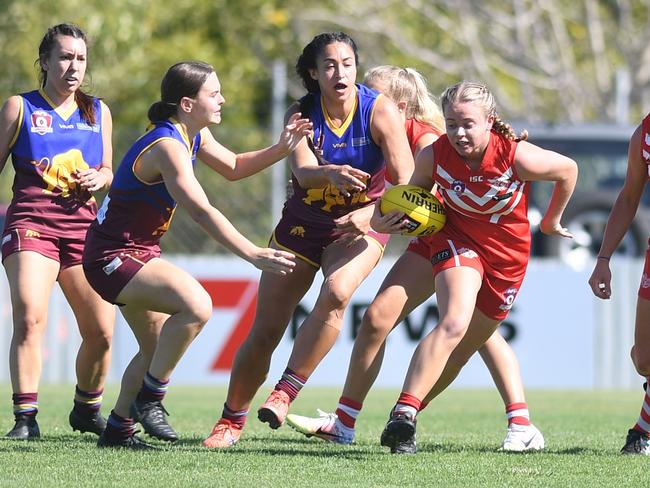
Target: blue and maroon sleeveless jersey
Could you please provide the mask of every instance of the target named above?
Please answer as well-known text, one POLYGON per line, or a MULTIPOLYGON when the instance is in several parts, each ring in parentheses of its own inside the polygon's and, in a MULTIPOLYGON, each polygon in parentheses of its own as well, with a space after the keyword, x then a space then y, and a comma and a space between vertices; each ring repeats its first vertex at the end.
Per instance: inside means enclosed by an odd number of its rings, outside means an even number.
POLYGON ((353 193, 345 198, 334 185, 330 184, 323 188, 301 188, 296 178, 292 177, 294 193, 287 203, 289 208, 301 215, 319 220, 330 220, 366 205, 380 197, 385 188, 385 162, 381 149, 372 139, 370 126, 376 101, 380 94, 362 85, 357 84, 356 105, 342 125, 338 128, 333 125, 318 93, 310 93, 300 100, 301 107, 307 107, 307 115, 313 124, 313 138, 315 149, 321 154, 323 161, 318 164, 350 165, 371 174, 365 190, 353 193))
POLYGON ((134 172, 134 168, 142 154, 161 141, 169 139, 177 140, 188 149, 188 164, 194 164, 200 143, 200 132, 191 142, 179 124, 172 120, 164 120, 157 123, 134 143, 123 159, 116 173, 110 190, 97 214, 97 219, 91 224, 91 230, 103 238, 124 246, 149 248, 158 245, 161 237, 168 229, 176 207, 176 202, 168 192, 163 181, 150 183, 140 180, 134 172))
POLYGON ((83 190, 77 185, 72 176, 75 171, 91 168, 99 168, 103 161, 102 114, 102 102, 94 98, 95 124, 91 125, 84 120, 76 104, 65 111, 55 108, 53 103, 41 89, 21 94, 21 105, 16 132, 10 144, 13 166, 15 170, 12 201, 8 209, 5 229, 23 228, 44 232, 60 237, 83 236, 95 216, 97 209, 96 201, 90 192, 83 190))

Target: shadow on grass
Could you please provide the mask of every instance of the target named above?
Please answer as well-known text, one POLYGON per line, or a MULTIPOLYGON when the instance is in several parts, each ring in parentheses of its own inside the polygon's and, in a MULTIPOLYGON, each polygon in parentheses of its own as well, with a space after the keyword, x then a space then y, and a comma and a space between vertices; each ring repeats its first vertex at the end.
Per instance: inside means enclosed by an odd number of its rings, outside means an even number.
POLYGON ((184 451, 196 451, 217 453, 225 455, 244 455, 257 454, 271 456, 301 456, 312 457, 335 456, 353 460, 364 460, 370 455, 378 454, 373 450, 369 450, 364 446, 350 446, 330 444, 316 439, 310 439, 302 437, 281 436, 271 439, 267 436, 253 434, 242 436, 241 440, 234 446, 223 449, 207 449, 202 446, 203 437, 180 438, 174 445, 184 451))
MULTIPOLYGON (((239 443, 229 448, 216 450, 207 449, 202 446, 203 437, 198 435, 190 437, 183 437, 174 443, 168 443, 156 440, 148 436, 140 437, 159 451, 203 452, 213 454, 234 456, 256 454, 267 456, 295 457, 302 456, 310 458, 325 457, 338 457, 349 460, 360 461, 379 456, 390 455, 389 451, 377 443, 360 443, 349 446, 332 444, 316 439, 280 435, 270 440, 268 436, 252 434, 244 437, 239 443)), ((418 454, 460 454, 465 453, 488 454, 496 454, 504 456, 607 456, 619 456, 618 451, 614 451, 577 446, 552 449, 548 448, 540 451, 512 452, 501 451, 491 446, 468 446, 460 444, 449 444, 425 442, 418 444, 418 454)), ((0 453, 35 453, 60 449, 74 449, 79 448, 85 450, 96 446, 97 437, 93 435, 70 435, 45 436, 35 440, 21 441, 0 438, 0 453)))
POLYGON ((461 445, 433 443, 422 443, 418 445, 418 452, 425 453, 470 453, 497 454, 505 456, 539 456, 550 455, 571 456, 575 455, 580 456, 586 455, 599 456, 618 455, 618 452, 612 452, 600 449, 588 448, 578 446, 559 449, 547 448, 540 450, 532 450, 521 452, 504 451, 491 447, 484 446, 482 447, 470 447, 461 445))

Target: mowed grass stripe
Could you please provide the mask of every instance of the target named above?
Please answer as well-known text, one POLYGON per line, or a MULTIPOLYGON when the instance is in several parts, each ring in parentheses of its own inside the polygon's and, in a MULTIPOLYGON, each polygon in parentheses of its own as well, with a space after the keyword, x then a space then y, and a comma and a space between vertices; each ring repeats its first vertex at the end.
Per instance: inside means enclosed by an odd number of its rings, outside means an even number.
MULTIPOLYGON (((418 418, 418 454, 414 456, 394 456, 379 445, 379 437, 390 409, 398 394, 396 390, 374 390, 366 401, 358 423, 356 443, 352 446, 337 446, 306 438, 286 427, 273 431, 257 420, 255 410, 270 391, 266 387, 255 400, 248 424, 239 444, 228 450, 209 451, 201 447, 201 441, 209 432, 220 412, 225 396, 225 388, 172 386, 165 403, 171 414, 170 421, 180 435, 180 441, 171 446, 155 441, 160 451, 143 453, 96 449, 94 435, 73 433, 66 422, 72 403, 72 385, 43 387, 39 396, 42 440, 33 442, 19 442, 0 439, 0 486, 184 487, 189 486, 293 487, 348 486, 370 487, 391 486, 561 486, 566 487, 647 486, 648 457, 626 457, 619 454, 626 433, 638 416, 643 394, 641 390, 625 391, 529 391, 528 400, 533 422, 541 429, 548 447, 540 453, 508 454, 497 450, 505 434, 504 408, 496 391, 452 389, 437 399, 418 418)), ((315 415, 317 408, 333 411, 340 393, 338 389, 307 387, 291 408, 296 414, 315 415)), ((0 434, 8 431, 13 424, 9 385, 1 385, 0 394, 7 402, 0 417, 0 434)), ((108 385, 103 412, 108 413, 115 396, 116 385, 108 385)))

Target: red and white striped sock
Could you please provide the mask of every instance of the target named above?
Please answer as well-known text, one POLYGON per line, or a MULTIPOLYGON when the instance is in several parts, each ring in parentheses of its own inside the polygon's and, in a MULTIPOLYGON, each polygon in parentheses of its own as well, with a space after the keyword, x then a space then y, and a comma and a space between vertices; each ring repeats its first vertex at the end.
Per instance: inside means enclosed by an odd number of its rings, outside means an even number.
POLYGON ((335 413, 340 423, 345 427, 349 429, 354 429, 356 420, 362 408, 362 403, 356 401, 346 397, 341 396, 335 413))
POLYGON ((514 424, 527 426, 531 424, 529 417, 529 411, 526 402, 521 402, 519 403, 513 403, 506 406, 506 414, 508 422, 508 426, 514 424))
MULTIPOLYGON (((645 434, 646 436, 650 434, 650 386, 646 386, 646 391, 642 407, 639 418, 635 424, 634 429, 645 434)), ((646 380, 650 383, 650 377, 646 380)))
POLYGON ((391 416, 398 414, 408 414, 414 419, 421 407, 422 401, 416 397, 408 393, 402 392, 399 397, 397 402, 391 413, 391 416))

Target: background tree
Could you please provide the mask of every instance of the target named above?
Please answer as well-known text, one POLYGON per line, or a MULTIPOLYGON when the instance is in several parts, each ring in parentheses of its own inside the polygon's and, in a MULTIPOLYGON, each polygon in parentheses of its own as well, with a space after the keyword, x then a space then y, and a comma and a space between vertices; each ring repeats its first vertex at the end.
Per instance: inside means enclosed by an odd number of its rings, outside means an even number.
MULTIPOLYGON (((439 93, 448 85, 464 78, 484 80, 495 92, 504 119, 544 123, 636 120, 650 107, 650 23, 650 4, 642 0, 377 0, 325 0, 309 4, 295 0, 58 0, 0 0, 0 41, 4 69, 0 78, 0 99, 37 86, 36 49, 47 26, 66 21, 78 23, 91 38, 89 90, 109 103, 114 117, 115 167, 126 149, 147 125, 146 110, 158 98, 161 76, 170 65, 182 59, 200 59, 214 65, 220 77, 226 102, 221 125, 212 129, 218 140, 237 152, 271 144, 271 81, 273 61, 280 59, 287 63, 289 75, 287 105, 305 92, 292 69, 300 50, 315 34, 327 30, 345 30, 359 43, 362 71, 374 65, 389 63, 416 67, 427 77, 433 93, 439 93), (623 88, 627 79, 630 87, 629 98, 623 88)), ((230 183, 198 164, 197 173, 214 204, 237 223, 238 228, 261 244, 266 241, 272 226, 269 204, 272 189, 269 171, 241 182, 230 183)), ((223 251, 180 210, 163 245, 166 251, 193 253, 223 251)), ((8 202, 13 171, 6 169, 0 176, 0 201, 8 202)))

